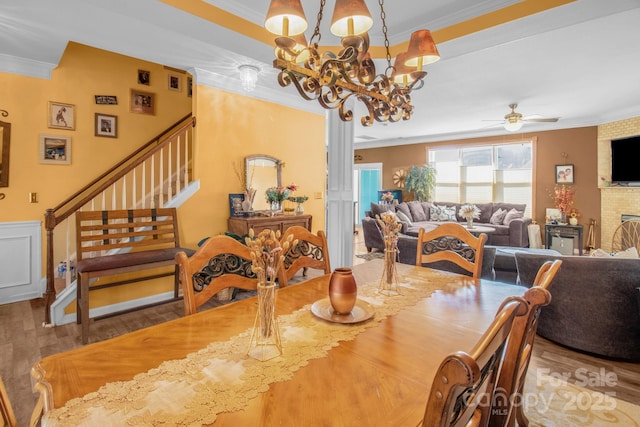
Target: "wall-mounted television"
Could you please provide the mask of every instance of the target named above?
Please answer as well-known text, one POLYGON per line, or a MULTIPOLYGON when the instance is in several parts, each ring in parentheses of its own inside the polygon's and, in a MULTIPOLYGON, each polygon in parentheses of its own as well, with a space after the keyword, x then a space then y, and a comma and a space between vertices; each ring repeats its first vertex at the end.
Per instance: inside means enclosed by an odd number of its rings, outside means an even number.
POLYGON ((634 136, 634 137, 615 139, 611 141, 611 174, 612 184, 617 185, 624 185, 640 186, 640 157, 638 153, 640 150, 640 136, 634 136))

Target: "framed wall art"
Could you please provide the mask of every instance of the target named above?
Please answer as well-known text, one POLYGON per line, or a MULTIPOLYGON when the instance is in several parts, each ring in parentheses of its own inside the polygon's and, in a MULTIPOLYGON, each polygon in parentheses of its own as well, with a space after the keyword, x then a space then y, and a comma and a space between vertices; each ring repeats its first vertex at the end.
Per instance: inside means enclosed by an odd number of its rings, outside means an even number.
POLYGON ((117 138, 117 116, 97 113, 95 115, 95 136, 117 138))
POLYGON ((40 144, 39 157, 40 163, 47 164, 71 164, 71 136, 56 135, 40 134, 40 144))
POLYGON ((75 130, 75 106, 71 104, 67 104, 56 102, 48 102, 48 128, 54 128, 70 130, 75 130))
POLYGON ((574 184, 574 164, 566 164, 562 165, 555 165, 556 183, 559 184, 574 184))
POLYGON ((152 93, 139 91, 135 89, 131 89, 130 110, 131 112, 136 113, 154 115, 155 111, 155 94, 152 93))
POLYGON ((144 70, 138 70, 138 74, 137 81, 138 84, 146 85, 150 85, 150 71, 144 70))
POLYGON ((168 89, 171 90, 180 92, 182 90, 181 83, 181 77, 178 75, 169 73, 168 76, 168 89))
POLYGON ((188 77, 187 78, 187 95, 188 97, 192 97, 193 78, 190 76, 188 77))
POLYGON ((117 97, 115 96, 101 95, 95 95, 95 103, 99 105, 117 105, 117 97))

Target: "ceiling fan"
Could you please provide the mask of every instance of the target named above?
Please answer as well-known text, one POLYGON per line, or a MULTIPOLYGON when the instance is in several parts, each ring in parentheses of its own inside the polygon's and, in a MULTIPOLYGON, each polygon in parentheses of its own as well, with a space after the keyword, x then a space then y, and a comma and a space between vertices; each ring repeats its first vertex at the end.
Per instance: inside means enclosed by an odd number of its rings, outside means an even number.
POLYGON ((517 104, 513 103, 508 105, 510 109, 511 107, 511 112, 504 116, 504 120, 503 125, 506 130, 511 131, 517 131, 521 128, 524 123, 556 122, 560 119, 558 117, 552 118, 545 118, 534 116, 523 117, 520 113, 516 112, 517 104))

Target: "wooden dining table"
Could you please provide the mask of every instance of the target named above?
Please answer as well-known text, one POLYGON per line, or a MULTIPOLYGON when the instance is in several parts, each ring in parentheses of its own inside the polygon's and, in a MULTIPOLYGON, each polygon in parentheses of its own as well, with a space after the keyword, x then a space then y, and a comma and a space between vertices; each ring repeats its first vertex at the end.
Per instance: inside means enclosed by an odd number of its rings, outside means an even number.
MULTIPOLYGON (((322 354, 299 359, 283 377, 260 378, 243 392, 230 399, 208 419, 216 426, 262 425, 321 426, 386 426, 415 425, 422 419, 434 374, 445 355, 460 350, 469 351, 492 320, 502 301, 509 296, 523 294, 526 288, 398 263, 399 292, 405 303, 391 311, 385 311, 395 296, 377 296, 372 318, 360 323, 334 325, 314 315, 304 321, 309 325, 317 324, 337 333, 339 337, 322 346, 322 354), (354 327, 362 328, 353 336, 339 335, 352 333, 354 327)), ((150 391, 156 396, 166 388, 168 396, 159 397, 161 410, 176 423, 198 424, 188 420, 190 412, 200 410, 187 404, 175 409, 172 405, 172 390, 191 377, 191 368, 181 371, 178 364, 165 371, 157 367, 190 359, 209 346, 220 344, 223 349, 232 348, 226 342, 236 343, 253 327, 257 306, 256 298, 252 297, 42 359, 31 369, 37 388, 43 395, 45 404, 44 425, 58 425, 48 416, 62 411, 73 420, 74 402, 85 400, 109 400, 95 395, 119 389, 146 376, 162 376, 157 372, 174 372, 171 387, 162 381, 150 391)), ((292 316, 283 336, 295 335, 297 319, 307 316, 310 305, 327 297, 330 275, 323 275, 277 290, 276 313, 279 319, 292 316)), ((380 280, 384 265, 381 259, 353 266, 353 272, 359 287, 374 286, 380 280)), ((211 404, 225 392, 225 387, 209 382, 205 386, 199 385, 189 399, 204 405, 211 404)), ((276 360, 256 363, 250 372, 258 376, 273 369, 282 374, 276 360)), ((237 355, 230 358, 222 376, 231 376, 238 365, 251 365, 245 358, 237 355)), ((130 407, 150 416, 158 409, 141 407, 129 402, 130 407)), ((219 364, 222 357, 217 349, 210 367, 219 364)), ((110 425, 106 416, 115 410, 112 406, 100 425, 110 425)), ((283 355, 289 355, 286 338, 283 342, 283 355)), ((316 331, 308 344, 320 339, 316 331)), ((129 390, 122 399, 135 393, 129 390)))

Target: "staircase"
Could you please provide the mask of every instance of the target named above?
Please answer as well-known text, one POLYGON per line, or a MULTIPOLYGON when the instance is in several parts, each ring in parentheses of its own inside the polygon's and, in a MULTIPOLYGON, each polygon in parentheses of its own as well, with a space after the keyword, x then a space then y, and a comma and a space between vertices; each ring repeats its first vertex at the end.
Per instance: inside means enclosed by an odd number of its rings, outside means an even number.
MULTIPOLYGON (((75 320, 75 313, 71 319, 63 314, 64 308, 75 299, 75 271, 71 268, 66 268, 56 276, 60 261, 69 266, 75 265, 75 212, 87 210, 129 209, 139 208, 178 207, 199 188, 198 182, 194 181, 191 172, 193 135, 196 119, 189 114, 149 141, 54 208, 47 209, 45 215, 46 243, 45 325, 68 323, 75 320)), ((123 307, 103 308, 104 314, 123 307)))

